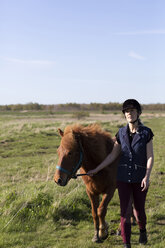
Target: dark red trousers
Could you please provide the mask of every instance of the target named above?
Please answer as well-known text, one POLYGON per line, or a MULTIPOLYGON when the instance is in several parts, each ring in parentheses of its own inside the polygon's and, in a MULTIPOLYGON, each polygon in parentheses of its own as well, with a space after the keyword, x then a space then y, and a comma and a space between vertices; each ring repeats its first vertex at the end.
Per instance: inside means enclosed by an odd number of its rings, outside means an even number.
POLYGON ((119 197, 120 201, 121 217, 121 233, 123 240, 124 243, 130 243, 131 233, 131 222, 132 208, 132 204, 134 204, 134 213, 135 217, 140 229, 144 230, 146 227, 146 222, 145 205, 145 201, 147 193, 147 190, 142 192, 141 183, 131 183, 119 182, 118 180, 117 184, 119 197))

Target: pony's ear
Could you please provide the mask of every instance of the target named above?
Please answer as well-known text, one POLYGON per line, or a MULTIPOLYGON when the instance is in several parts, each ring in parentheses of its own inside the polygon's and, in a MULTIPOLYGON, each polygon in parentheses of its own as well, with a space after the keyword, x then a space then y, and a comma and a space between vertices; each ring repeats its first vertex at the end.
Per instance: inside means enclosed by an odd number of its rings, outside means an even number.
POLYGON ((58 130, 58 131, 61 137, 63 137, 64 133, 59 127, 58 130))

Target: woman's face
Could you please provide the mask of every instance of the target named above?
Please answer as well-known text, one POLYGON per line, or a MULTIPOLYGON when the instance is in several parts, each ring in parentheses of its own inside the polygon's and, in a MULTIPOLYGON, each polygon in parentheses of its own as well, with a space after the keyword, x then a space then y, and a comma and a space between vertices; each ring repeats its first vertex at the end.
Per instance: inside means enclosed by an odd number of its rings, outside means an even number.
POLYGON ((133 108, 132 108, 125 110, 125 116, 128 123, 131 123, 137 120, 138 116, 137 109, 133 108))

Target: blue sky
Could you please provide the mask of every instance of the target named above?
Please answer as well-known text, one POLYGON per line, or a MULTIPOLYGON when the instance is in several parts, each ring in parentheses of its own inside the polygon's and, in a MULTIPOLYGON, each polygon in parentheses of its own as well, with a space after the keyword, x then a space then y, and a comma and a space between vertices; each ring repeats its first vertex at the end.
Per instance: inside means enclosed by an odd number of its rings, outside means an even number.
POLYGON ((43 104, 53 104, 73 102, 80 103, 86 103, 97 102, 101 103, 114 102, 122 102, 128 98, 135 98, 142 103, 165 103, 165 1, 163 0, 13 0, 0 0, 0 105, 9 104, 36 102, 43 104))

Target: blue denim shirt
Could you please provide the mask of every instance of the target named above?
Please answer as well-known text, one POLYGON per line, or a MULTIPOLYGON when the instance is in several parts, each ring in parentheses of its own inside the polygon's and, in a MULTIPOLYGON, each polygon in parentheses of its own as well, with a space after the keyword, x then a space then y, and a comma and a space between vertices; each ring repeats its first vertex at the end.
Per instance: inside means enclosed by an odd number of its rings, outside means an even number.
POLYGON ((121 156, 120 161, 118 165, 117 180, 119 181, 131 183, 140 183, 145 176, 146 173, 147 157, 146 145, 150 139, 151 134, 153 134, 151 130, 147 127, 142 125, 139 126, 138 130, 134 136, 132 141, 130 145, 130 143, 128 133, 129 126, 127 124, 127 126, 120 128, 118 133, 121 146, 121 156))

